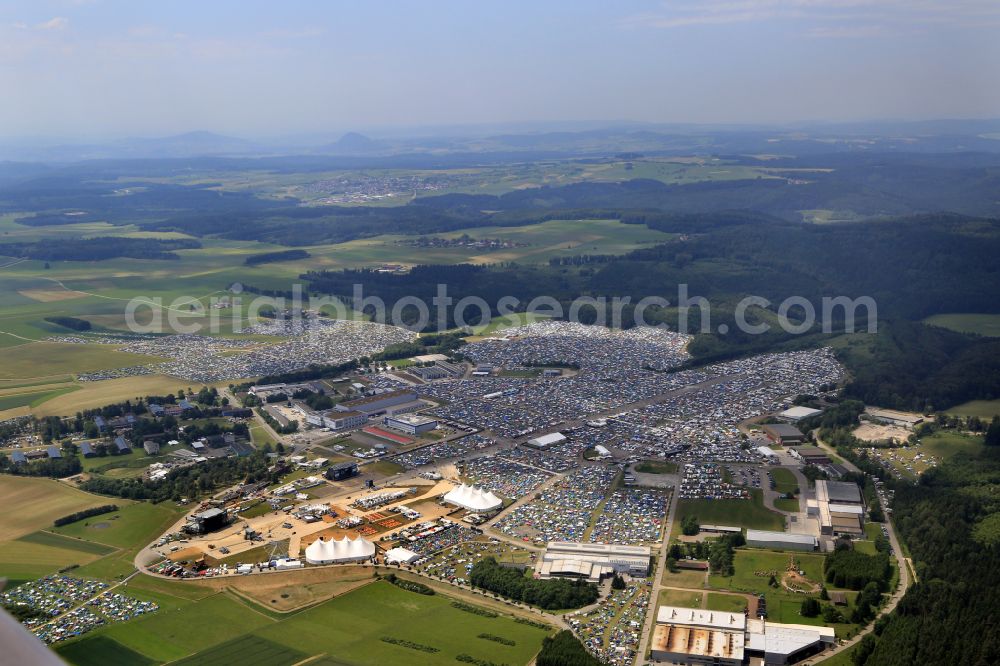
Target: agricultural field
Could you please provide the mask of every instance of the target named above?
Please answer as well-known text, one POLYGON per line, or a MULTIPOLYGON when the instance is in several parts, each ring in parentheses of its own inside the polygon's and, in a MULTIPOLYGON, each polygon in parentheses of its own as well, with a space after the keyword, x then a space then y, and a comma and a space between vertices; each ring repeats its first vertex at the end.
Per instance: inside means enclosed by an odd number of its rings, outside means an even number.
MULTIPOLYGON (((64 483, 49 479, 0 475, 0 503, 7 511, 0 533, 0 542, 10 541, 35 531, 52 528, 54 519, 88 508, 108 504, 108 498, 86 493, 64 483)), ((129 504, 128 500, 115 500, 119 504, 129 504)))
POLYGON ((1000 337, 1000 315, 996 314, 942 314, 932 316, 924 320, 925 323, 964 333, 968 333, 991 337, 1000 337))
POLYGON ((674 522, 675 529, 679 531, 681 522, 688 515, 696 516, 700 524, 708 524, 734 526, 756 529, 784 531, 784 517, 764 507, 761 490, 752 490, 751 500, 727 499, 719 500, 697 499, 682 499, 678 502, 676 518, 674 522))
MULTIPOLYGON (((426 596, 405 591, 386 582, 376 582, 305 610, 287 614, 264 612, 232 595, 222 592, 196 600, 178 600, 173 607, 137 620, 102 628, 81 639, 61 646, 58 652, 72 664, 89 664, 95 655, 134 654, 154 662, 179 660, 188 665, 237 663, 247 644, 257 646, 264 664, 287 665, 320 655, 332 655, 334 663, 365 664, 407 663, 416 665, 454 663, 456 655, 466 653, 476 658, 513 664, 527 664, 539 648, 546 631, 518 623, 506 616, 490 618, 453 608, 450 598, 442 595, 426 596), (511 647, 476 638, 481 633, 491 633, 515 642, 511 647), (422 645, 435 651, 429 652, 387 642, 383 638, 422 645)), ((143 595, 129 586, 130 594, 143 595)))

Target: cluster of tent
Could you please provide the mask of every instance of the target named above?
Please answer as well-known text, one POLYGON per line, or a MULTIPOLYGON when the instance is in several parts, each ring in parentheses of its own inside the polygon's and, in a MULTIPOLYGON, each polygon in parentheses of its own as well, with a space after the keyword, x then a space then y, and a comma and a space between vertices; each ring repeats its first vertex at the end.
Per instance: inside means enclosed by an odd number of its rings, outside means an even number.
POLYGON ((464 484, 453 489, 444 496, 444 501, 468 510, 476 512, 489 512, 497 510, 503 506, 503 502, 497 495, 490 491, 485 491, 480 487, 464 484))
POLYGON ((321 537, 308 546, 305 551, 306 561, 311 564, 326 564, 363 561, 371 559, 375 555, 376 547, 373 543, 361 537, 352 540, 345 536, 339 540, 325 540, 321 537))

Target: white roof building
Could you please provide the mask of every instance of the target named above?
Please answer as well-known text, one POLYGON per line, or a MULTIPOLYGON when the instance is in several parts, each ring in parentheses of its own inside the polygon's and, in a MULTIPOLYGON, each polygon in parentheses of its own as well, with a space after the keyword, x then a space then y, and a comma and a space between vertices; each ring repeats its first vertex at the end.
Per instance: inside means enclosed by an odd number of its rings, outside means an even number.
POLYGON ((340 540, 332 540, 328 541, 321 538, 315 541, 307 547, 305 553, 307 562, 311 564, 327 564, 363 561, 369 559, 375 555, 375 544, 360 537, 352 540, 345 536, 340 540))
POLYGON ((777 459, 778 457, 777 453, 774 450, 767 446, 757 446, 757 452, 769 459, 777 459))
POLYGON ((453 489, 444 496, 443 501, 471 511, 482 512, 489 512, 497 510, 503 506, 503 501, 491 491, 485 491, 480 487, 463 484, 461 486, 453 489))
POLYGON ((779 413, 778 417, 788 421, 795 422, 822 413, 822 410, 801 406, 795 406, 779 413))
POLYGON ((386 552, 385 557, 386 563, 399 563, 408 564, 413 562, 420 558, 420 555, 408 549, 400 547, 396 547, 386 552))
POLYGON ((533 447, 541 449, 564 442, 566 438, 562 433, 556 432, 539 436, 529 440, 526 444, 533 447))

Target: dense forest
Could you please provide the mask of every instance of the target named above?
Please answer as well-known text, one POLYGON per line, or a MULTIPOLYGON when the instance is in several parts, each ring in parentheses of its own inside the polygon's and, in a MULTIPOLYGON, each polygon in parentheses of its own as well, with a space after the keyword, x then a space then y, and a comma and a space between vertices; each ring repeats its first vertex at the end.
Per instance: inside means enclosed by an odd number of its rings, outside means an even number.
POLYGON ((36 243, 0 243, 0 255, 46 261, 99 261, 117 258, 129 258, 163 260, 174 260, 180 258, 173 250, 201 248, 201 243, 193 239, 172 239, 168 240, 112 237, 99 237, 86 239, 52 238, 36 243))
POLYGON ((989 447, 980 457, 958 456, 943 465, 924 474, 917 485, 898 485, 893 505, 895 522, 914 559, 918 582, 909 589, 894 613, 877 623, 874 635, 859 647, 855 660, 861 666, 908 666, 912 664, 946 664, 984 666, 1000 663, 1000 603, 993 591, 1000 589, 1000 526, 1000 451, 989 447))

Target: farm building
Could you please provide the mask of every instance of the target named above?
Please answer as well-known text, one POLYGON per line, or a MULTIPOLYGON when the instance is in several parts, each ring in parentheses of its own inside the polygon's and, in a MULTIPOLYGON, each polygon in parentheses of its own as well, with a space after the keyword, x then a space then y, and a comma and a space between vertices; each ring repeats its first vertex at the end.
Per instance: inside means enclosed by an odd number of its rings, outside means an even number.
POLYGON ((805 435, 795 427, 791 425, 782 423, 775 424, 764 424, 762 428, 765 434, 773 441, 782 445, 802 443, 805 439, 805 435))
POLYGON ((57 446, 53 445, 46 448, 46 453, 49 459, 59 459, 63 457, 60 450, 57 446))
POLYGON ((92 445, 88 442, 84 442, 80 444, 80 450, 82 455, 87 458, 94 457, 96 453, 92 445))
POLYGON ((23 452, 19 451, 13 451, 10 456, 12 463, 17 464, 23 464, 27 463, 27 458, 23 452))
POLYGON ((132 450, 127 441, 121 436, 117 436, 114 440, 114 445, 116 448, 116 453, 127 453, 132 450))
POLYGON ((785 550, 815 551, 819 543, 817 538, 811 535, 748 529, 746 537, 747 546, 761 548, 767 548, 785 550))
POLYGON ((307 547, 305 553, 307 562, 311 564, 326 564, 369 561, 375 554, 376 548, 373 543, 361 537, 352 540, 345 536, 340 540, 326 540, 321 537, 307 547))
POLYGON ((147 440, 143 443, 143 447, 146 454, 151 456, 159 454, 160 450, 160 446, 159 443, 151 440, 147 440))
POLYGON ((499 497, 490 491, 485 491, 480 487, 463 484, 453 489, 444 496, 444 502, 472 511, 480 513, 489 513, 502 508, 503 502, 499 497))

